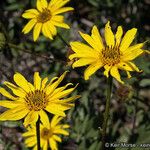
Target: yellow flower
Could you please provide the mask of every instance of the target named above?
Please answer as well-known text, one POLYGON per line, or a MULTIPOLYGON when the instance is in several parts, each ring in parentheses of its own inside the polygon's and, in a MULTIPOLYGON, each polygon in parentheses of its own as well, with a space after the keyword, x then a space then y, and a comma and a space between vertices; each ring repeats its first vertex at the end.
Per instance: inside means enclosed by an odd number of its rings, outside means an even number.
POLYGON ((23 17, 27 19, 31 19, 23 29, 23 33, 26 34, 34 27, 33 32, 33 38, 35 42, 38 38, 41 31, 42 31, 43 35, 48 38, 53 39, 53 35, 54 37, 57 33, 56 26, 68 29, 71 28, 66 24, 64 22, 64 17, 61 15, 60 14, 65 12, 73 10, 73 8, 71 7, 63 7, 64 5, 70 1, 71 0, 51 0, 48 4, 47 0, 37 0, 36 7, 37 5, 37 9, 30 9, 25 11, 22 16, 23 17))
MULTIPOLYGON (((69 128, 69 125, 65 124, 60 124, 59 122, 63 119, 62 117, 54 116, 51 121, 50 123, 49 121, 47 125, 44 121, 43 124, 40 124, 40 130, 41 148, 44 150, 48 150, 48 147, 52 148, 50 149, 53 150, 58 150, 57 142, 62 142, 61 138, 57 135, 69 135, 68 131, 64 130, 67 128, 69 128)), ((31 127, 28 127, 28 131, 23 134, 23 137, 26 137, 25 144, 29 147, 34 147, 33 150, 37 150, 37 146, 36 131, 36 127, 35 125, 31 125, 31 127)))
POLYGON ((67 72, 63 73, 58 79, 58 77, 54 77, 50 82, 48 82, 48 78, 46 77, 42 80, 38 72, 34 72, 34 83, 33 85, 24 78, 20 73, 16 73, 14 76, 14 80, 17 85, 17 86, 9 82, 4 82, 4 83, 7 87, 11 89, 14 95, 11 94, 3 88, 0 88, 0 93, 4 96, 11 100, 1 100, 0 102, 0 106, 2 106, 10 109, 0 115, 0 119, 1 121, 10 120, 19 120, 25 117, 24 121, 24 125, 26 126, 37 121, 40 115, 40 119, 42 123, 43 122, 48 121, 48 117, 46 112, 45 111, 45 110, 50 113, 61 116, 65 116, 65 115, 64 111, 69 109, 74 106, 73 101, 80 97, 79 95, 68 97, 70 98, 64 98, 73 92, 76 87, 77 86, 70 88, 67 87, 72 85, 72 83, 69 83, 64 86, 60 87, 57 87, 64 78, 67 72))
POLYGON ((75 53, 70 55, 69 58, 71 60, 76 59, 72 66, 74 67, 72 68, 79 67, 89 65, 86 70, 85 69, 84 76, 85 80, 88 80, 90 76, 96 72, 99 69, 103 67, 105 68, 104 74, 107 78, 110 75, 116 79, 121 83, 125 83, 121 80, 119 70, 123 70, 126 71, 128 77, 130 78, 131 76, 129 72, 131 71, 135 71, 140 72, 139 68, 131 61, 133 60, 140 55, 145 51, 141 49, 143 47, 144 43, 140 43, 135 45, 130 46, 135 37, 137 30, 136 28, 132 28, 131 30, 127 31, 123 38, 122 36, 123 34, 122 26, 118 26, 116 34, 113 34, 113 33, 110 26, 110 22, 108 20, 108 22, 105 26, 105 43, 107 44, 104 44, 98 30, 96 26, 95 25, 92 29, 91 37, 90 35, 79 32, 81 36, 89 45, 76 41, 70 43, 72 49, 75 53))

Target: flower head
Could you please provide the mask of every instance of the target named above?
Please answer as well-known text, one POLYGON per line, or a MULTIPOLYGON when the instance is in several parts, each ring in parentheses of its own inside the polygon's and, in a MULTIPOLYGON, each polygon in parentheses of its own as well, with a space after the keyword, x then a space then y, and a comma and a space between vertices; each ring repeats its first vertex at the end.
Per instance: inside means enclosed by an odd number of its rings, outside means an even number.
POLYGON ((48 38, 53 39, 53 35, 54 37, 57 33, 56 26, 68 29, 71 28, 66 24, 64 22, 64 17, 61 15, 60 14, 65 12, 73 10, 73 8, 71 7, 63 7, 64 5, 70 1, 71 0, 51 0, 48 4, 47 0, 37 0, 36 7, 37 5, 37 9, 30 9, 25 11, 22 16, 23 17, 30 20, 27 24, 23 29, 23 33, 26 34, 33 28, 33 38, 35 42, 38 38, 41 31, 42 31, 43 35, 48 38))
POLYGON ((59 78, 55 77, 49 82, 47 77, 46 77, 42 80, 38 72, 34 72, 34 84, 32 84, 25 79, 20 73, 16 73, 14 76, 14 80, 17 85, 13 84, 9 82, 4 82, 5 85, 12 90, 13 94, 14 95, 11 94, 3 88, 0 88, 0 93, 6 97, 11 100, 2 100, 0 101, 0 105, 9 109, 0 115, 0 119, 1 121, 10 120, 19 120, 25 117, 24 121, 24 125, 26 126, 37 121, 40 115, 40 118, 41 122, 47 121, 48 117, 46 111, 52 114, 53 114, 64 117, 65 115, 64 111, 69 109, 73 107, 74 106, 73 101, 80 97, 79 95, 68 97, 70 98, 64 98, 73 92, 76 87, 77 86, 70 88, 67 87, 72 85, 72 83, 69 83, 64 86, 60 87, 57 87, 64 78, 67 72, 63 73, 59 78))
MULTIPOLYGON (((60 122, 63 118, 62 117, 54 116, 51 121, 46 124, 40 124, 40 135, 41 143, 41 147, 43 150, 47 150, 49 146, 51 149, 52 150, 58 150, 57 142, 62 142, 61 137, 60 139, 59 135, 69 135, 68 131, 65 130, 70 126, 66 124, 60 124, 60 122)), ((36 126, 34 124, 30 126, 32 127, 28 127, 28 131, 23 134, 24 137, 26 137, 25 144, 29 147, 35 147, 32 149, 37 150, 37 146, 36 133, 36 126)))
POLYGON ((75 41, 70 43, 71 47, 75 54, 71 54, 69 57, 70 60, 76 59, 73 64, 73 68, 78 67, 89 65, 86 70, 85 69, 84 76, 85 80, 88 80, 90 76, 96 72, 99 69, 103 67, 105 68, 104 74, 107 78, 110 75, 116 79, 121 83, 123 83, 122 79, 121 81, 119 70, 125 70, 129 78, 131 76, 129 72, 131 71, 135 71, 140 72, 139 68, 131 61, 133 60, 144 52, 144 50, 142 50, 144 43, 140 43, 135 45, 130 46, 135 37, 137 30, 138 29, 134 28, 126 32, 126 33, 123 38, 123 31, 121 26, 118 26, 116 34, 113 34, 113 33, 110 26, 110 22, 108 20, 108 22, 105 26, 105 45, 103 42, 98 30, 96 26, 93 27, 91 36, 88 35, 81 32, 79 32, 81 36, 89 45, 87 45, 83 43, 75 41))

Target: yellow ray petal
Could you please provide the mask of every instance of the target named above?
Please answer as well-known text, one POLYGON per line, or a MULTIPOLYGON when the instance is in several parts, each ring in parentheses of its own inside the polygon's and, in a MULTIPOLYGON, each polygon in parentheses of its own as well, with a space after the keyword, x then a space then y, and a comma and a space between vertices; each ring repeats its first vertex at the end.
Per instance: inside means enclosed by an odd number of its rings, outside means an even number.
POLYGON ((39 15, 39 11, 36 9, 29 9, 25 11, 25 13, 29 13, 37 15, 39 15))
POLYGON ((42 4, 41 0, 37 0, 36 6, 39 11, 42 12, 43 8, 42 10, 42 4))
POLYGON ((127 50, 123 52, 122 60, 124 61, 133 60, 134 59, 143 53, 145 52, 141 49, 144 45, 144 43, 139 43, 141 44, 137 44, 128 48, 129 49, 125 49, 127 50))
POLYGON ((117 31, 115 36, 116 42, 117 47, 119 44, 120 44, 123 33, 123 30, 121 26, 118 26, 117 31))
POLYGON ((112 77, 113 77, 118 81, 123 84, 124 82, 121 80, 119 72, 117 67, 115 66, 114 66, 110 69, 110 73, 112 77))
POLYGON ((81 32, 79 32, 79 33, 84 40, 91 46, 95 49, 92 50, 96 50, 99 51, 99 49, 98 44, 94 41, 92 37, 87 34, 85 34, 81 32))
POLYGON ((73 68, 78 67, 80 67, 88 65, 94 63, 96 60, 93 58, 82 58, 74 62, 72 66, 73 68))
POLYGON ((59 105, 49 105, 44 109, 51 113, 55 115, 61 116, 64 117, 66 116, 65 113, 61 110, 62 109, 57 106, 59 105))
POLYGON ((33 13, 26 12, 22 14, 22 17, 28 19, 36 18, 37 15, 33 13))
POLYGON ((137 31, 137 29, 135 28, 132 29, 127 31, 125 35, 122 40, 120 47, 120 50, 123 52, 128 48, 134 39, 137 31))
POLYGON ((29 147, 31 147, 35 145, 36 143, 37 145, 36 136, 31 136, 33 137, 30 137, 25 140, 25 144, 29 147))
POLYGON ((64 117, 60 117, 56 115, 52 118, 51 123, 51 127, 55 127, 63 118, 64 117))
POLYGON ((36 19, 31 19, 25 26, 22 31, 24 34, 25 34, 31 31, 32 27, 33 28, 37 21, 36 19))
POLYGON ((25 91, 20 88, 9 82, 5 81, 4 83, 7 87, 11 89, 14 94, 20 97, 25 97, 26 93, 25 91))
POLYGON ((41 31, 42 25, 42 23, 38 23, 34 26, 33 33, 33 38, 35 42, 38 38, 41 31))
POLYGON ((12 100, 17 100, 18 98, 13 96, 3 88, 0 88, 0 93, 4 96, 12 100))
POLYGON ((91 37, 92 37, 95 42, 95 43, 97 46, 99 51, 100 51, 104 48, 102 39, 100 34, 96 26, 93 26, 92 33, 91 37))
POLYGON ((51 20, 55 22, 61 22, 61 24, 64 20, 64 16, 58 15, 54 16, 52 16, 51 20))
POLYGON ((98 60, 99 56, 99 53, 89 46, 83 43, 79 42, 70 42, 71 47, 73 51, 79 55, 80 54, 82 56, 86 57, 90 57, 97 58, 98 60))
POLYGON ((55 135, 52 136, 52 137, 54 140, 58 142, 62 142, 61 138, 59 136, 55 135))
POLYGON ((53 131, 55 132, 54 133, 58 134, 62 134, 67 136, 68 134, 69 136, 69 132, 65 130, 61 129, 57 129, 53 131))
POLYGON ((52 35, 56 35, 57 33, 57 32, 56 28, 52 22, 53 21, 48 21, 46 25, 47 25, 47 27, 50 31, 52 35))
POLYGON ((44 36, 50 38, 52 40, 53 40, 52 33, 51 33, 47 23, 44 23, 42 27, 42 32, 44 36))
POLYGON ((45 77, 42 81, 41 85, 41 89, 44 89, 45 88, 48 81, 48 77, 45 77))
POLYGON ((60 14, 65 12, 75 10, 71 7, 65 7, 61 8, 53 12, 52 11, 52 15, 55 15, 60 14))
POLYGON ((82 96, 78 95, 74 95, 76 96, 68 97, 70 98, 60 99, 65 103, 67 103, 75 101, 75 100, 80 98, 82 96))
POLYGON ((36 111, 30 111, 26 117, 25 118, 24 123, 23 123, 26 128, 29 124, 32 124, 36 122, 37 122, 38 118, 38 112, 36 111))
POLYGON ((24 105, 18 105, 17 107, 10 109, 6 111, 0 115, 0 119, 1 121, 10 120, 19 120, 23 118, 27 115, 28 111, 24 105))
POLYGON ((58 147, 56 141, 54 139, 50 138, 49 141, 50 148, 53 150, 58 150, 58 147))
POLYGON ((47 0, 41 0, 42 7, 43 9, 48 7, 48 3, 47 0))
POLYGON ((20 74, 21 73, 16 73, 13 78, 14 78, 15 83, 25 91, 28 92, 30 91, 30 86, 29 88, 28 81, 24 78, 25 77, 20 74))
MULTIPOLYGON (((49 95, 53 93, 56 88, 61 82, 63 80, 67 73, 67 71, 66 71, 57 79, 59 80, 57 80, 53 83, 50 82, 50 84, 48 84, 46 88, 45 88, 47 96, 48 95, 49 95)), ((58 78, 54 78, 52 81, 56 79, 58 78)))
POLYGON ((48 145, 47 140, 45 143, 44 141, 43 150, 48 150, 48 145))
POLYGON ((56 26, 67 29, 70 29, 69 25, 68 25, 65 23, 53 21, 51 19, 52 24, 54 24, 56 26))
POLYGON ((91 75, 95 73, 98 69, 99 69, 104 65, 100 62, 96 63, 95 63, 91 65, 87 68, 86 69, 84 72, 84 79, 87 80, 88 80, 91 75))
POLYGON ((104 74, 108 79, 109 75, 109 72, 112 66, 106 65, 104 67, 105 69, 104 74))
POLYGON ((35 72, 34 75, 34 86, 36 90, 40 90, 41 88, 41 80, 42 82, 40 75, 39 77, 39 72, 35 72))
POLYGON ((19 104, 20 106, 20 103, 16 101, 2 100, 0 102, 0 106, 2 106, 8 108, 13 108, 18 106, 19 104))
POLYGON ((105 38, 107 46, 112 47, 113 47, 115 43, 114 36, 113 32, 112 31, 110 25, 110 23, 109 20, 105 26, 105 38))
POLYGON ((49 128, 49 124, 50 126, 49 121, 48 114, 46 114, 46 112, 42 110, 39 111, 40 119, 40 120, 45 127, 49 128))

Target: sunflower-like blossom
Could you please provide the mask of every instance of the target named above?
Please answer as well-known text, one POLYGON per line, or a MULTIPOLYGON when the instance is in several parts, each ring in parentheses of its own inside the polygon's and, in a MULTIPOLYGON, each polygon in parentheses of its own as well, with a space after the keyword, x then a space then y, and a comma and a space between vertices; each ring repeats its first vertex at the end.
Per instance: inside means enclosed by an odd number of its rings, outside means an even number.
POLYGON ((144 45, 144 43, 134 44, 136 45, 131 45, 135 37, 137 30, 136 28, 132 28, 132 29, 127 31, 123 37, 123 30, 121 26, 118 26, 117 31, 114 35, 110 27, 110 23, 109 20, 105 26, 104 36, 105 38, 105 43, 104 43, 100 34, 96 26, 93 26, 91 36, 90 35, 79 32, 81 36, 88 44, 88 45, 78 41, 72 42, 70 43, 71 47, 74 52, 74 53, 69 56, 69 60, 74 60, 72 66, 73 68, 77 67, 88 66, 84 72, 84 76, 85 80, 88 80, 91 75, 101 68, 104 67, 104 75, 107 77, 111 76, 118 80, 120 83, 124 83, 121 79, 119 70, 125 70, 129 79, 131 77, 130 72, 130 71, 134 71, 141 72, 138 68, 132 61, 139 56, 144 52, 148 53, 148 51, 141 49, 144 45))
POLYGON ((40 34, 40 32, 42 32, 44 36, 51 39, 51 41, 56 34, 57 34, 57 30, 56 27, 59 27, 69 29, 70 27, 65 23, 64 22, 64 16, 63 16, 59 14, 66 12, 71 11, 74 9, 71 7, 63 7, 64 5, 70 1, 71 0, 51 0, 48 4, 47 0, 37 0, 37 1, 36 5, 37 9, 30 9, 25 11, 22 15, 23 18, 30 19, 30 20, 22 30, 24 34, 26 34, 31 31, 32 27, 33 29, 33 38, 35 42, 38 38, 40 34))
MULTIPOLYGON (((51 150, 58 150, 57 142, 62 142, 62 140, 59 135, 63 135, 68 136, 69 134, 69 132, 65 129, 69 128, 69 125, 67 124, 60 124, 60 122, 63 118, 62 117, 54 116, 51 121, 52 122, 45 122, 42 124, 40 124, 40 140, 42 150, 48 150, 48 146, 49 148, 50 146, 51 150)), ((33 147, 33 150, 37 150, 36 127, 37 126, 33 124, 27 129, 28 131, 23 134, 23 137, 25 137, 25 143, 27 147, 33 147)))
POLYGON ((24 121, 24 125, 27 126, 32 123, 37 122, 38 118, 40 117, 41 122, 48 122, 48 117, 47 112, 51 113, 52 114, 60 116, 65 117, 65 115, 64 111, 70 109, 74 106, 74 103, 73 103, 76 99, 80 97, 79 95, 72 96, 68 98, 65 98, 74 91, 76 87, 70 87, 73 83, 69 83, 64 86, 58 87, 58 86, 64 78, 67 72, 64 72, 59 78, 55 77, 49 82, 48 78, 46 77, 43 79, 40 77, 38 72, 34 72, 34 85, 29 82, 19 73, 14 74, 14 80, 16 84, 16 85, 12 83, 6 81, 5 80, 4 85, 11 89, 13 94, 9 92, 4 88, 0 87, 0 93, 4 96, 8 98, 10 100, 4 99, 6 100, 0 100, 0 105, 9 109, 0 115, 0 121, 11 120, 19 120, 25 117, 24 121))

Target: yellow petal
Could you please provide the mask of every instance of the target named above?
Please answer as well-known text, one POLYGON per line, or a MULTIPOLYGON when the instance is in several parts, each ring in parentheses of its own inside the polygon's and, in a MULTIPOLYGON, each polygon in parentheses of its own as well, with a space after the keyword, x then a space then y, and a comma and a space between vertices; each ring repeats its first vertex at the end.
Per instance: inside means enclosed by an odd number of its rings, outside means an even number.
POLYGON ((0 102, 0 106, 2 106, 8 108, 13 108, 18 106, 19 104, 20 106, 20 103, 16 101, 2 100, 0 102))
POLYGON ((51 23, 55 25, 56 26, 67 29, 71 29, 70 28, 66 23, 60 22, 55 21, 51 20, 51 23))
POLYGON ((41 88, 41 77, 39 76, 39 72, 35 72, 34 75, 34 85, 36 90, 40 90, 41 88))
POLYGON ((56 115, 52 118, 51 123, 51 127, 55 127, 63 118, 64 117, 60 117, 56 115))
POLYGON ((52 15, 56 15, 62 13, 69 11, 75 10, 71 7, 64 7, 62 8, 61 8, 53 12, 52 11, 52 15))
POLYGON ((30 86, 29 88, 28 81, 24 78, 25 77, 20 74, 20 73, 16 73, 14 76, 14 80, 19 87, 21 87, 24 91, 29 92, 30 90, 30 86))
POLYGON ((25 140, 25 144, 29 147, 33 147, 36 143, 37 144, 36 136, 31 136, 33 137, 29 137, 25 140))
POLYGON ((48 7, 48 3, 47 0, 41 0, 42 7, 43 9, 48 7))
POLYGON ((109 72, 112 66, 106 65, 104 67, 105 69, 104 74, 108 79, 109 75, 109 72))
MULTIPOLYGON (((51 81, 50 84, 46 87, 45 91, 46 89, 46 94, 48 95, 52 93, 53 93, 56 88, 61 82, 63 80, 67 73, 67 71, 65 71, 58 79, 58 80, 51 84, 51 81)), ((55 77, 52 81, 56 79, 55 77)))
POLYGON ((120 47, 120 49, 122 52, 126 50, 130 45, 134 39, 137 31, 137 29, 135 28, 132 29, 127 31, 125 35, 122 40, 120 47))
POLYGON ((95 63, 89 66, 84 72, 84 79, 87 80, 88 80, 91 75, 95 73, 98 69, 99 69, 104 65, 100 62, 96 62, 98 63, 95 63))
POLYGON ((143 53, 145 52, 141 49, 144 45, 144 43, 139 43, 141 44, 137 44, 128 48, 129 49, 125 49, 127 50, 123 52, 122 60, 125 61, 133 60, 134 59, 143 53))
POLYGON ((0 93, 4 96, 12 100, 17 100, 18 98, 13 96, 3 88, 0 88, 0 93))
POLYGON ((73 68, 78 67, 80 67, 88 65, 94 63, 96 60, 93 58, 82 58, 74 62, 72 66, 73 68))
POLYGON ((80 56, 87 57, 99 58, 99 53, 93 49, 89 46, 83 43, 79 42, 70 42, 71 47, 73 51, 79 55, 80 53, 80 56))
POLYGON ((105 26, 105 38, 107 46, 112 47, 113 47, 115 43, 114 36, 113 32, 112 31, 110 25, 110 23, 109 20, 105 26))
POLYGON ((0 115, 0 119, 1 121, 10 120, 19 120, 23 118, 27 115, 28 111, 25 106, 21 105, 18 105, 17 107, 10 109, 6 111, 0 115))
POLYGON ((53 150, 58 150, 58 147, 56 141, 54 139, 50 138, 49 141, 50 148, 53 150))
POLYGON ((47 23, 47 27, 50 31, 52 35, 56 35, 57 33, 57 32, 56 28, 52 22, 53 21, 48 21, 47 23))
POLYGON ((9 82, 5 81, 4 83, 7 87, 11 89, 14 94, 20 97, 25 97, 26 96, 26 92, 20 88, 9 82))
POLYGON ((50 124, 49 123, 48 113, 47 115, 46 112, 42 110, 39 111, 40 119, 40 120, 45 127, 49 128, 50 124))
POLYGON ((63 103, 67 103, 75 101, 75 100, 80 98, 82 96, 78 95, 74 95, 76 96, 68 97, 70 98, 61 99, 63 103))
POLYGON ((119 72, 117 67, 115 66, 114 66, 110 69, 110 73, 112 77, 113 77, 121 83, 123 84, 125 83, 121 80, 119 72))
POLYGON ((24 34, 25 34, 31 31, 32 27, 33 28, 37 21, 36 19, 31 19, 25 26, 22 31, 24 34))
POLYGON ((50 31, 50 30, 47 23, 44 23, 42 27, 42 32, 44 36, 50 38, 52 40, 53 39, 52 34, 50 31))
POLYGON ((65 130, 61 129, 57 129, 53 131, 55 132, 54 133, 66 135, 66 136, 69 135, 69 132, 65 130))
POLYGON ((102 39, 98 30, 96 26, 93 26, 92 33, 91 37, 92 37, 95 42, 95 43, 97 46, 99 51, 100 51, 104 48, 102 39))
POLYGON ((33 33, 33 38, 35 42, 38 38, 42 27, 42 23, 38 23, 34 26, 33 33))
POLYGON ((48 78, 46 76, 42 81, 41 85, 41 89, 44 89, 45 88, 48 81, 48 78))
POLYGON ((57 106, 59 105, 55 105, 51 104, 49 105, 44 109, 46 110, 50 113, 56 115, 64 117, 66 116, 62 109, 57 106))
POLYGON ((119 44, 120 44, 123 33, 123 30, 121 26, 118 26, 117 31, 115 37, 116 41, 116 45, 119 46, 119 44))
POLYGON ((25 13, 36 14, 34 15, 39 15, 39 11, 36 9, 29 9, 25 11, 25 13))
POLYGON ((39 11, 42 12, 43 8, 42 10, 42 4, 41 0, 37 0, 36 6, 39 11))
POLYGON ((64 20, 64 16, 58 15, 54 16, 52 16, 51 20, 57 22, 63 22, 64 20))
POLYGON ((62 142, 61 138, 59 136, 55 135, 52 136, 52 137, 54 140, 58 142, 62 142))
POLYGON ((23 123, 25 127, 26 127, 30 124, 36 123, 38 119, 39 115, 38 117, 38 112, 36 111, 30 111, 26 117, 25 118, 24 123, 23 123))
POLYGON ((44 141, 43 150, 48 150, 48 145, 47 140, 45 143, 44 141))
POLYGON ((129 71, 126 71, 128 79, 129 78, 131 78, 131 75, 129 71))

